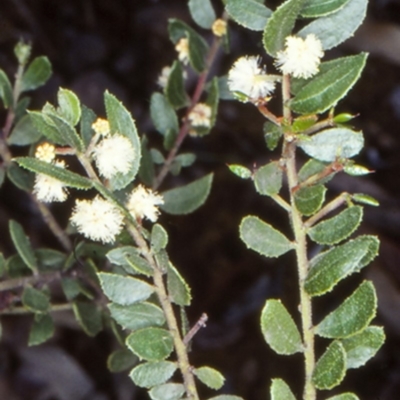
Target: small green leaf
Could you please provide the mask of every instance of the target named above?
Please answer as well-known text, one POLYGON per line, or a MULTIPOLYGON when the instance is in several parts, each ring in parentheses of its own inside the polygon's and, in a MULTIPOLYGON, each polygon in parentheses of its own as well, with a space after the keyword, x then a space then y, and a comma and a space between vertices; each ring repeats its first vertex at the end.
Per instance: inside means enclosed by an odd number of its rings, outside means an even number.
POLYGON ((261 317, 261 329, 266 341, 273 350, 279 354, 284 355, 289 355, 304 351, 303 350, 301 336, 292 318, 280 300, 269 299, 266 303, 263 309, 261 317))
POLYGON ((363 166, 354 164, 352 163, 347 164, 349 165, 345 165, 343 171, 349 175, 352 176, 362 176, 367 175, 374 172, 363 166))
POLYGON ((165 88, 165 94, 169 102, 175 109, 179 109, 188 105, 188 97, 185 90, 184 83, 184 73, 182 65, 179 61, 175 61, 172 66, 168 78, 167 84, 165 88))
POLYGON ((298 15, 305 1, 306 0, 287 0, 276 9, 268 20, 264 30, 263 39, 264 48, 269 55, 275 57, 278 51, 283 50, 286 38, 291 35, 293 29, 298 15))
POLYGON ((210 29, 213 23, 216 19, 216 15, 213 7, 210 0, 189 0, 188 6, 191 15, 194 21, 201 27, 205 29, 210 29))
POLYGON ((79 121, 81 117, 81 108, 79 98, 71 91, 66 89, 60 88, 57 94, 58 103, 59 107, 58 112, 63 119, 67 121, 70 125, 75 126, 79 121))
POLYGON ((160 251, 161 249, 165 249, 168 243, 168 235, 165 229, 159 224, 154 224, 152 228, 151 235, 151 246, 152 250, 156 253, 160 251))
POLYGON ((359 400, 359 399, 355 394, 348 392, 341 394, 329 398, 326 400, 359 400))
POLYGON ((79 151, 84 151, 84 145, 82 141, 75 128, 66 120, 57 114, 49 114, 48 117, 52 120, 53 124, 56 128, 63 139, 68 145, 75 149, 79 151))
POLYGON ((32 144, 38 141, 42 135, 35 127, 31 119, 30 115, 24 115, 18 122, 13 129, 10 135, 7 140, 8 145, 14 145, 23 146, 32 144))
POLYGON ((7 273, 9 278, 18 278, 32 275, 32 272, 26 265, 18 254, 15 254, 7 258, 5 266, 7 273))
POLYGON ((367 54, 362 53, 355 56, 350 56, 331 61, 321 64, 319 73, 310 80, 304 81, 305 83, 290 102, 290 107, 295 113, 306 114, 321 113, 336 105, 338 101, 345 96, 359 78, 366 62, 367 54))
POLYGON ((190 288, 184 279, 176 268, 171 264, 173 263, 168 263, 167 274, 167 282, 168 292, 172 302, 181 306, 186 306, 190 305, 191 301, 191 292, 190 288))
POLYGON ((107 366, 110 372, 115 373, 123 372, 131 368, 138 362, 138 358, 130 351, 126 349, 120 349, 115 351, 110 354, 107 360, 107 366))
POLYGON ((266 7, 262 2, 255 0, 227 0, 226 5, 226 10, 229 14, 234 21, 250 30, 258 31, 262 31, 264 29, 267 22, 273 11, 266 7))
POLYGON ((321 207, 325 199, 326 188, 322 184, 318 184, 313 186, 305 187, 298 190, 295 194, 294 198, 296 207, 302 215, 308 216, 313 214, 317 212, 321 207))
POLYGON ((162 326, 165 322, 165 318, 162 310, 157 306, 151 303, 146 302, 142 302, 126 306, 114 303, 108 305, 111 315, 115 320, 119 324, 125 329, 134 330, 155 326, 162 326))
POLYGON ((332 290, 335 285, 341 280, 352 273, 358 271, 364 266, 368 264, 377 254, 379 243, 376 237, 368 235, 363 235, 342 245, 335 247, 314 257, 310 262, 310 270, 305 281, 304 287, 309 294, 313 296, 317 296, 322 295, 332 290))
POLYGON ((177 132, 179 127, 178 122, 177 116, 171 104, 164 95, 156 92, 151 96, 150 105, 150 110, 151 118, 157 131, 163 135, 166 135, 167 131, 171 130, 177 132))
POLYGON ((313 373, 313 381, 316 387, 321 390, 328 390, 338 385, 344 378, 346 371, 346 354, 342 344, 337 341, 333 341, 328 348, 318 361, 313 373))
POLYGON ((138 174, 141 181, 147 186, 152 187, 155 175, 155 171, 154 164, 151 153, 148 148, 148 140, 146 135, 142 135, 141 150, 142 156, 139 170, 138 174))
POLYGON ((209 194, 213 178, 213 174, 211 173, 193 182, 183 186, 163 192, 162 195, 164 199, 164 203, 160 208, 167 213, 175 215, 183 215, 191 213, 204 204, 209 194))
POLYGON ((128 305, 136 303, 136 302, 145 300, 154 292, 154 288, 146 282, 128 276, 124 276, 110 273, 101 272, 97 274, 100 280, 101 286, 106 296, 112 301, 121 305, 128 305))
POLYGON ((26 265, 31 271, 36 272, 37 270, 37 261, 32 247, 29 238, 26 236, 22 226, 14 220, 9 220, 9 227, 11 238, 16 249, 18 253, 26 265))
MULTIPOLYGON (((298 173, 298 178, 300 182, 303 182, 312 176, 318 175, 324 172, 327 167, 329 168, 329 164, 313 159, 309 159, 301 168, 298 173)), ((328 176, 324 176, 324 177, 316 180, 315 183, 327 183, 334 175, 334 171, 329 171, 332 172, 328 176)))
POLYGON ((249 179, 252 175, 252 171, 245 167, 240 165, 234 164, 228 164, 228 168, 231 169, 229 170, 239 177, 243 179, 249 179))
POLYGON ((301 147, 306 154, 320 161, 331 162, 338 158, 350 158, 358 154, 362 149, 364 145, 364 139, 361 132, 356 132, 346 128, 331 128, 318 133, 309 138, 299 141, 299 147, 301 147))
POLYGON ((281 168, 278 162, 272 162, 260 168, 255 172, 254 177, 255 186, 258 193, 265 195, 272 196, 279 193, 282 185, 282 181, 283 173, 281 168))
POLYGON ((348 122, 356 117, 358 115, 354 115, 349 113, 342 113, 337 115, 333 118, 333 122, 337 124, 343 124, 348 122))
POLYGON ((281 137, 282 137, 283 133, 282 127, 276 125, 269 121, 268 121, 264 123, 263 127, 264 137, 266 142, 267 148, 271 151, 275 150, 281 137))
POLYGON ((89 336, 93 337, 97 335, 102 329, 102 318, 101 313, 95 304, 87 302, 81 301, 75 301, 73 304, 73 311, 76 319, 84 332, 89 336))
POLYGON ((347 354, 347 368, 357 368, 364 365, 368 360, 374 357, 385 341, 385 335, 382 327, 370 326, 364 330, 357 334, 341 341, 347 354))
POLYGON ((203 383, 212 389, 216 390, 220 389, 223 385, 225 380, 222 374, 216 370, 207 366, 197 368, 193 371, 197 378, 203 383))
POLYGON ((139 365, 134 368, 130 373, 130 377, 137 386, 146 388, 150 388, 164 383, 172 377, 177 368, 177 364, 169 361, 162 361, 158 362, 147 362, 139 365))
POLYGON ((322 337, 333 338, 346 338, 356 334, 365 329, 376 315, 377 301, 375 290, 373 284, 368 281, 364 281, 342 304, 327 316, 323 320, 315 329, 315 333, 322 337))
POLYGON ((38 313, 47 313, 50 309, 50 302, 48 296, 41 291, 27 285, 24 290, 22 296, 22 304, 31 311, 38 313))
POLYGON ((379 206, 379 202, 371 196, 365 194, 359 193, 357 193, 352 195, 352 200, 359 203, 368 205, 373 206, 379 206))
POLYGON ((134 247, 130 246, 123 246, 125 247, 116 248, 112 250, 107 253, 107 257, 111 263, 118 265, 123 266, 128 273, 138 273, 143 274, 147 276, 153 276, 153 271, 152 267, 148 264, 146 260, 140 256, 138 252, 134 247))
POLYGON ((287 252, 293 248, 293 244, 281 233, 268 224, 262 221, 258 217, 252 216, 247 216, 242 219, 240 226, 240 237, 247 247, 267 257, 278 257, 287 252))
POLYGON ((28 346, 32 346, 42 344, 53 336, 54 332, 54 324, 52 318, 49 314, 35 314, 34 321, 31 328, 28 341, 28 346))
POLYGON ((181 398, 185 392, 185 387, 181 384, 171 383, 167 383, 162 385, 154 387, 148 392, 152 400, 177 400, 181 398))
POLYGON ((96 119, 96 115, 93 110, 92 110, 84 105, 82 105, 81 108, 80 131, 81 136, 84 144, 84 147, 87 148, 94 134, 94 130, 92 129, 92 125, 95 121, 96 119))
POLYGON ((9 107, 13 105, 13 91, 12 86, 7 76, 4 71, 0 68, 0 98, 2 99, 4 106, 4 108, 8 109, 9 107))
POLYGON ((90 179, 81 176, 68 170, 43 161, 36 158, 30 157, 18 157, 14 159, 18 164, 24 168, 36 173, 40 174, 44 174, 52 177, 62 182, 67 186, 72 187, 79 189, 88 189, 92 187, 92 183, 90 179))
POLYGON ((49 141, 61 145, 69 145, 67 138, 64 138, 52 119, 51 120, 50 116, 44 113, 36 111, 28 111, 28 115, 29 115, 36 130, 46 137, 49 141))
POLYGON ((368 1, 366 0, 350 0, 336 12, 325 17, 319 18, 315 20, 301 30, 298 34, 299 36, 304 37, 309 34, 314 34, 321 40, 324 50, 330 49, 338 45, 351 37, 364 20, 366 13, 368 1))
POLYGON ((325 244, 330 245, 338 243, 350 236, 357 228, 362 220, 363 212, 363 208, 360 206, 353 206, 346 209, 339 214, 329 219, 323 221, 312 227, 308 232, 309 237, 315 242, 319 244, 325 244))
POLYGON ((134 353, 141 359, 149 361, 160 361, 168 357, 171 353, 173 349, 173 340, 169 331, 164 329, 153 327, 150 327, 141 329, 134 332, 129 335, 126 340, 126 344, 131 350, 134 353))
POLYGON ((22 92, 35 89, 45 84, 50 77, 52 73, 51 63, 46 56, 42 56, 34 59, 29 65, 22 77, 20 90, 22 94, 22 92))
POLYGON ((65 262, 67 257, 65 253, 52 249, 47 248, 43 248, 35 251, 35 255, 38 263, 39 272, 49 272, 60 271, 64 268, 65 262))
POLYGON ((74 300, 81 292, 81 286, 77 279, 73 278, 64 278, 61 280, 61 284, 64 294, 68 301, 74 300))
POLYGON ((277 378, 279 379, 272 379, 272 383, 270 389, 270 394, 271 400, 296 400, 296 399, 292 392, 290 388, 286 383, 286 382, 281 379, 277 378))
POLYGON ((301 16, 307 18, 315 18, 328 15, 338 11, 347 3, 350 1, 348 0, 307 0, 304 6, 301 11, 301 16))

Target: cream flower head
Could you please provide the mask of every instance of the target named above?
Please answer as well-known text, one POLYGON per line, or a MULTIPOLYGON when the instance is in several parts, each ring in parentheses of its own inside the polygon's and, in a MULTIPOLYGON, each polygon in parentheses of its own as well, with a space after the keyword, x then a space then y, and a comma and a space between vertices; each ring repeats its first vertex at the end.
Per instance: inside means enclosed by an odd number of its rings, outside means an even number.
POLYGON ((214 21, 211 28, 214 35, 218 37, 222 37, 222 36, 226 35, 227 31, 227 22, 222 19, 219 18, 214 21))
POLYGON ((51 163, 55 158, 56 154, 55 150, 55 146, 49 143, 46 142, 41 144, 37 147, 35 154, 35 157, 39 159, 48 163, 51 163))
POLYGON ((175 49, 178 53, 178 57, 181 62, 185 64, 188 64, 189 60, 189 42, 187 38, 181 38, 177 43, 175 46, 175 49))
POLYGON ((115 241, 115 237, 120 233, 123 227, 123 222, 124 216, 114 205, 97 195, 93 200, 77 200, 70 220, 73 225, 75 225, 79 233, 83 234, 87 238, 96 241, 100 241, 104 243, 112 243, 115 241))
POLYGON ((285 40, 285 49, 278 52, 275 63, 278 68, 284 74, 289 74, 296 78, 302 78, 307 79, 316 74, 319 70, 320 59, 322 58, 324 54, 321 41, 313 34, 310 34, 304 39, 300 37, 288 36, 285 40))
POLYGON ((150 189, 146 189, 143 185, 138 185, 132 192, 129 198, 127 203, 127 207, 132 216, 137 219, 141 219, 145 218, 153 222, 154 222, 158 219, 159 211, 157 206, 164 204, 163 197, 155 192, 151 191, 150 189))
POLYGON ((109 122, 105 119, 101 118, 97 118, 95 122, 92 124, 92 128, 95 132, 97 134, 103 136, 107 136, 110 132, 110 127, 109 122))
POLYGON ((211 120, 212 110, 210 106, 204 103, 197 103, 191 111, 188 116, 188 118, 190 121, 192 126, 197 127, 210 127, 211 125, 211 120))

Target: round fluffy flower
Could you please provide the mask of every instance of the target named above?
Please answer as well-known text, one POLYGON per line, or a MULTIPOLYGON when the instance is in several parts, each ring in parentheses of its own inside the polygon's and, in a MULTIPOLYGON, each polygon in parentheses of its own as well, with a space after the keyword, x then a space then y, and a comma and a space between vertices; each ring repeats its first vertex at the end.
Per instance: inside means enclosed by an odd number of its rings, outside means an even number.
POLYGON ((124 217, 120 211, 112 204, 99 196, 97 196, 92 200, 77 200, 70 220, 72 224, 76 226, 77 230, 87 238, 96 241, 100 241, 104 243, 113 243, 115 240, 115 236, 119 234, 122 230, 124 217))
POLYGON ((133 191, 129 197, 127 207, 131 214, 137 219, 146 218, 154 223, 157 219, 159 214, 158 206, 164 203, 163 197, 155 192, 151 191, 150 189, 146 189, 143 185, 138 185, 133 191))
POLYGON ((99 135, 106 136, 110 133, 110 127, 109 122, 105 119, 101 118, 97 118, 95 122, 92 124, 92 128, 95 132, 95 133, 99 135))
POLYGON ((55 150, 55 146, 49 143, 45 142, 38 146, 35 153, 35 157, 39 159, 40 160, 50 163, 54 160, 56 155, 55 150))
MULTIPOLYGON (((33 194, 36 196, 39 201, 46 202, 64 202, 67 198, 67 192, 66 187, 63 182, 58 180, 53 177, 43 174, 36 174, 35 179, 33 190, 33 194)), ((54 165, 59 166, 57 167, 65 168, 65 164, 64 161, 55 161, 54 165)))
POLYGON ((251 56, 245 56, 238 59, 233 65, 228 74, 228 83, 229 89, 233 92, 238 92, 243 94, 252 99, 257 99, 265 97, 272 93, 275 87, 275 83, 276 77, 268 76, 264 67, 260 67, 259 63, 260 61, 259 57, 251 56))
POLYGON ((177 43, 175 47, 175 49, 178 53, 178 57, 181 62, 185 64, 187 64, 189 60, 189 43, 187 38, 181 38, 177 43))
POLYGON ((316 74, 319 70, 320 59, 322 58, 324 54, 321 41, 313 34, 309 34, 305 39, 293 36, 288 36, 285 40, 285 49, 277 53, 277 57, 275 63, 277 67, 281 70, 283 74, 289 74, 296 78, 302 78, 307 79, 316 74))
POLYGON ((93 150, 93 156, 100 174, 107 179, 110 179, 118 173, 126 174, 130 169, 135 156, 135 151, 129 139, 121 134, 115 134, 105 138, 98 143, 93 150))
POLYGON ((210 106, 204 103, 197 103, 193 109, 191 111, 188 116, 188 118, 190 121, 192 126, 199 127, 201 126, 206 127, 210 127, 211 123, 211 119, 212 111, 210 106))
POLYGON ((227 31, 227 22, 222 19, 216 19, 212 25, 211 29, 212 29, 213 34, 218 37, 221 37, 225 35, 227 31))

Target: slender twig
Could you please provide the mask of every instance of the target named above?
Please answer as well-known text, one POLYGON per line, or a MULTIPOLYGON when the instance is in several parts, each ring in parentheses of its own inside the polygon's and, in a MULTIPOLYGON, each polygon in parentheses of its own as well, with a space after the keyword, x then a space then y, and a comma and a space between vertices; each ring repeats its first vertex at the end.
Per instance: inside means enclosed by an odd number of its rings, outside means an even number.
POLYGON ((184 344, 187 345, 197 333, 201 328, 206 326, 206 323, 208 319, 208 315, 205 313, 204 312, 196 323, 185 336, 183 340, 184 344))
POLYGON ((290 204, 285 201, 282 197, 277 194, 273 195, 271 195, 271 198, 279 205, 284 209, 289 212, 291 212, 291 208, 290 204))
MULTIPOLYGON (((18 306, 16 307, 5 309, 0 311, 0 315, 15 315, 32 314, 32 310, 26 308, 22 306, 18 306)), ((72 304, 66 303, 68 304, 61 304, 51 305, 49 312, 57 312, 71 310, 72 308, 72 304)))
POLYGON ((272 112, 269 111, 265 105, 258 105, 257 107, 261 114, 273 123, 278 126, 281 126, 281 122, 279 118, 275 116, 272 112))
POLYGON ((331 127, 335 125, 335 124, 331 118, 328 118, 328 119, 318 122, 306 130, 302 131, 302 135, 310 135, 318 131, 327 127, 331 127))
POLYGON ((4 281, 0 282, 0 292, 16 289, 20 288, 32 283, 33 284, 39 282, 49 282, 55 279, 58 279, 60 275, 57 271, 54 273, 48 273, 40 275, 34 275, 26 277, 8 279, 4 281))

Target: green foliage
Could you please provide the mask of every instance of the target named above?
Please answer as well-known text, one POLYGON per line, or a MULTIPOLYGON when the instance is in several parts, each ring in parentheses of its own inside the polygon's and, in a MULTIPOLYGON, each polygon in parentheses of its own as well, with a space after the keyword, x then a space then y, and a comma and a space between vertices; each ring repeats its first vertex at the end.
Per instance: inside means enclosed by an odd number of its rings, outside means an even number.
POLYGON ((110 354, 107 360, 107 366, 110 371, 115 373, 122 372, 133 367, 137 363, 138 359, 132 352, 126 349, 119 349, 110 354))
POLYGON ((29 64, 27 69, 22 77, 20 90, 21 92, 33 90, 45 84, 50 77, 52 72, 51 64, 47 57, 42 56, 36 58, 29 64))
POLYGON ((184 279, 176 268, 170 263, 168 263, 167 274, 167 283, 168 291, 170 295, 171 301, 178 305, 182 306, 186 306, 190 305, 191 301, 191 292, 190 288, 184 279))
POLYGON ((0 98, 2 99, 3 103, 3 104, 6 109, 13 105, 13 99, 12 86, 7 76, 4 71, 0 68, 0 98))
POLYGON ((30 115, 24 115, 18 122, 13 129, 10 135, 7 140, 9 145, 13 145, 24 146, 32 144, 38 141, 41 136, 41 132, 36 129, 33 123, 30 115))
POLYGON ((267 23, 268 19, 271 15, 272 11, 263 4, 262 2, 254 0, 227 0, 226 9, 232 19, 236 21, 239 24, 251 30, 258 31, 262 31, 267 23))
POLYGON ((339 11, 346 4, 351 0, 308 0, 305 4, 300 13, 302 17, 313 18, 325 16, 333 13, 339 11))
POLYGON ((149 394, 152 400, 177 400, 181 398, 185 391, 185 386, 181 384, 171 383, 167 383, 155 387, 150 390, 149 394))
POLYGON ((97 335, 101 331, 103 327, 101 314, 96 304, 90 302, 82 301, 75 301, 73 304, 73 310, 75 317, 82 329, 87 335, 92 337, 97 335))
POLYGON ((168 240, 168 235, 164 228, 160 225, 159 224, 155 224, 152 229, 151 234, 150 242, 152 250, 156 253, 163 249, 167 246, 168 240))
POLYGON ((287 384, 281 379, 273 379, 272 382, 270 389, 270 394, 271 400, 295 400, 295 397, 287 384))
POLYGON ((153 93, 150 103, 150 112, 152 120, 158 132, 165 136, 167 132, 171 130, 177 133, 178 129, 178 121, 177 116, 171 104, 165 96, 159 93, 153 93))
POLYGON ((34 320, 30 332, 28 341, 28 345, 31 346, 42 344, 52 337, 54 333, 54 325, 53 320, 49 314, 35 313, 34 320))
MULTIPOLYGON (((184 83, 184 73, 182 65, 179 61, 175 61, 172 66, 168 78, 167 84, 165 88, 165 95, 169 102, 175 109, 179 109, 188 105, 188 97, 185 90, 184 83)), ((159 119, 163 115, 159 113, 156 109, 153 113, 157 114, 159 119)), ((175 122, 172 111, 170 112, 172 117, 171 122, 174 121, 175 122)), ((152 97, 157 96, 157 93, 154 93, 152 97)), ((153 120, 156 124, 157 119, 153 118, 153 120)), ((163 105, 160 99, 157 100, 161 102, 161 107, 163 105)), ((158 122, 158 124, 165 124, 162 122, 158 122)), ((153 107, 157 107, 156 103, 153 107)), ((175 127, 177 127, 177 121, 175 127)), ((168 109, 168 106, 165 107, 168 109)))
POLYGON ((142 387, 149 388, 160 385, 164 383, 171 378, 177 368, 176 363, 168 361, 160 361, 158 362, 146 362, 137 366, 131 371, 130 376, 133 381, 137 386, 142 387))
POLYGON ((216 18, 216 15, 211 3, 210 0, 189 0, 188 4, 191 15, 194 21, 201 27, 205 29, 210 29, 212 25, 216 18))
POLYGON ((232 165, 228 165, 228 167, 230 170, 232 172, 237 176, 243 179, 249 179, 252 175, 252 171, 247 168, 243 166, 235 164, 230 164, 232 165))
POLYGON ((200 381, 209 387, 216 390, 220 389, 223 385, 225 380, 221 373, 214 369, 210 367, 204 366, 205 367, 195 368, 194 373, 200 381))
POLYGON ((265 195, 272 196, 279 193, 282 185, 283 172, 278 162, 272 162, 260 168, 255 172, 254 177, 255 186, 258 193, 265 195))
POLYGON ((70 125, 74 126, 77 125, 81 117, 81 108, 79 98, 71 91, 66 89, 60 88, 57 95, 58 104, 59 104, 58 112, 63 119, 67 121, 70 125))
POLYGON ((32 287, 28 286, 24 289, 22 296, 22 304, 27 308, 33 312, 42 314, 47 313, 50 309, 50 302, 48 296, 43 292, 32 287))
POLYGON ((300 213, 306 216, 312 215, 318 211, 321 207, 325 199, 326 187, 323 185, 319 184, 314 186, 306 187, 299 189, 295 194, 294 198, 296 207, 300 213))
POLYGON ((146 260, 140 256, 136 248, 129 246, 125 246, 110 250, 107 254, 107 258, 114 264, 119 265, 123 267, 127 273, 136 274, 136 273, 143 274, 147 276, 152 276, 153 272, 152 267, 148 264, 146 260))

